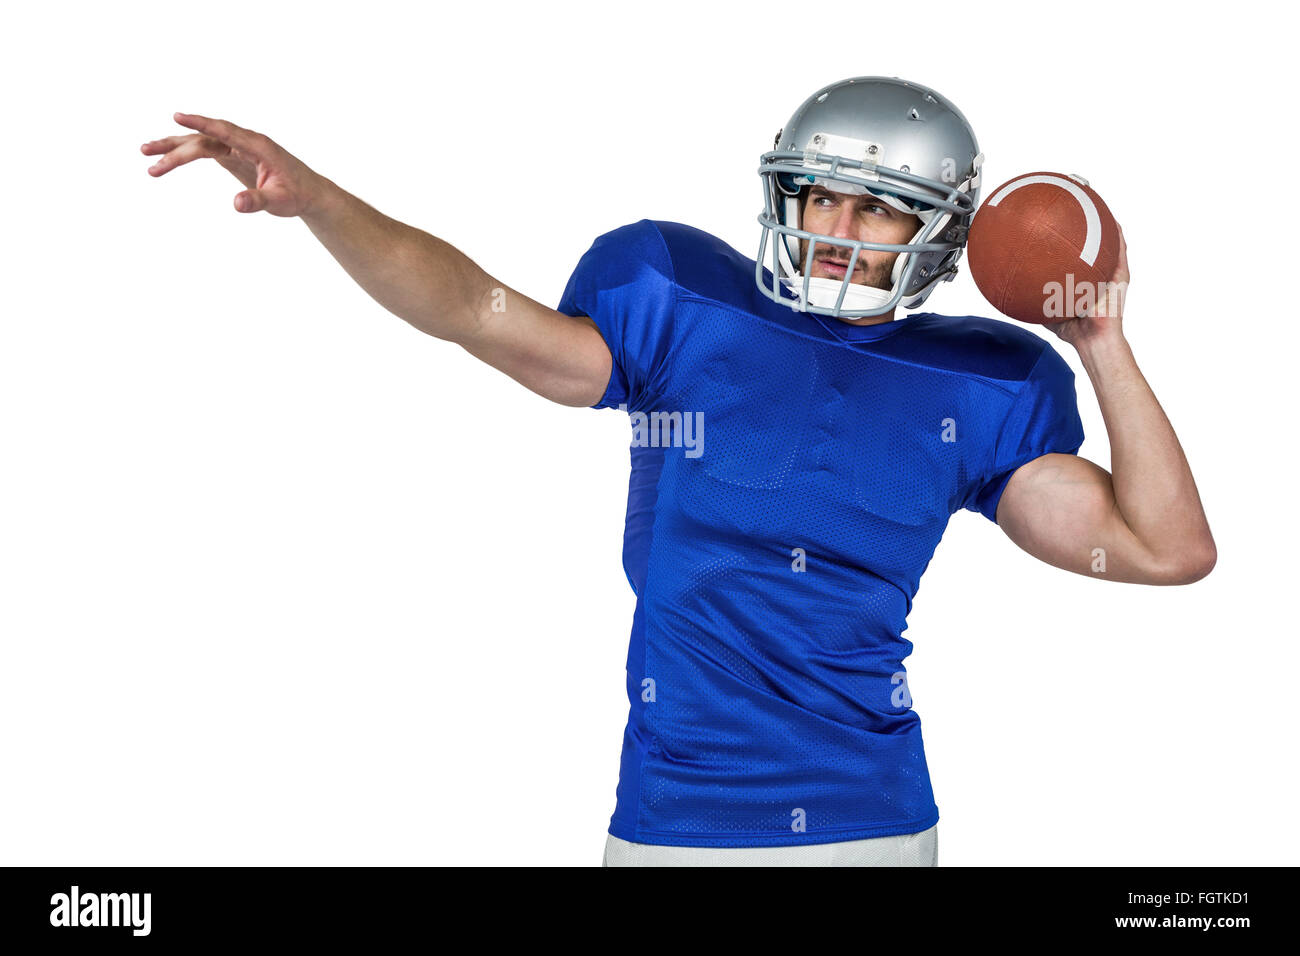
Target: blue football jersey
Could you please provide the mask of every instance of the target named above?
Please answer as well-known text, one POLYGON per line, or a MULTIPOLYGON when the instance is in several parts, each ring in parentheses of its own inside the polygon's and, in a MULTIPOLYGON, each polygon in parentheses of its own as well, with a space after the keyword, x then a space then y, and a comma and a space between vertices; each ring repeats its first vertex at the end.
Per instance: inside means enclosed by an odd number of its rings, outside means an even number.
POLYGON ((1013 470, 1046 452, 1076 453, 1084 440, 1071 369, 1049 343, 1022 326, 989 318, 915 313, 890 322, 859 326, 782 306, 761 295, 754 281, 755 263, 710 234, 678 223, 643 220, 601 235, 578 263, 557 309, 595 320, 614 358, 609 384, 597 406, 626 410, 633 433, 623 564, 637 598, 626 666, 630 707, 610 833, 627 841, 664 845, 734 847, 823 843, 918 832, 935 825, 938 813, 903 664, 913 645, 902 636, 919 582, 954 511, 967 508, 995 521, 999 498, 1013 470))

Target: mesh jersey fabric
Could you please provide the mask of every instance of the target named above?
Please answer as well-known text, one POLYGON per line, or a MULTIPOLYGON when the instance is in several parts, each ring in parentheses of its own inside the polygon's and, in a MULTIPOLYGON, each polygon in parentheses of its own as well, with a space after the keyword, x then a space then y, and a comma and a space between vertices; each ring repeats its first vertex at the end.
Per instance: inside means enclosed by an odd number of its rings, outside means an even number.
POLYGON ((786 307, 762 296, 754 281, 755 263, 708 233, 679 223, 642 220, 601 235, 580 259, 557 310, 594 319, 614 358, 609 383, 596 407, 624 409, 633 430, 622 564, 636 597, 627 662, 628 716, 610 834, 630 842, 677 846, 736 847, 826 843, 924 831, 938 822, 917 714, 913 711, 903 663, 913 645, 902 636, 919 582, 954 512, 968 508, 994 521, 1004 485, 1018 466, 1048 452, 1076 454, 1084 439, 1071 370, 1050 344, 1024 327, 988 318, 917 313, 889 322, 860 326, 786 307))

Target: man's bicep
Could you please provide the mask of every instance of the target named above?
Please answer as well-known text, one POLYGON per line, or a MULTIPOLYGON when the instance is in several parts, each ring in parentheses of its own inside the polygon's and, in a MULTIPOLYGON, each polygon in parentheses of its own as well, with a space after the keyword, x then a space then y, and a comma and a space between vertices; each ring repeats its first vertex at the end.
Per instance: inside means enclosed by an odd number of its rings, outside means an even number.
POLYGON ((1128 526, 1118 508, 1109 472, 1087 459, 1074 455, 1053 453, 1040 456, 1017 469, 1008 480, 997 507, 997 523, 1012 541, 1031 555, 1058 568, 1106 580, 1133 583, 1163 584, 1163 572, 1128 526))
POLYGON ((588 407, 600 401, 608 386, 612 368, 611 352, 595 322, 585 315, 568 316, 504 286, 498 286, 481 308, 480 320, 473 335, 460 343, 470 354, 491 365, 545 398, 570 407, 588 407))

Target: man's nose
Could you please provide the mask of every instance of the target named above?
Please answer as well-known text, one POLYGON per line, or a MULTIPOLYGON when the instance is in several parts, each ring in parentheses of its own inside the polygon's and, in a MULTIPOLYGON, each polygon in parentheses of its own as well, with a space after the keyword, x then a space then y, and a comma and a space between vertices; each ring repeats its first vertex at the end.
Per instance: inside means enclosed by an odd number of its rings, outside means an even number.
POLYGON ((856 204, 851 202, 845 202, 840 205, 835 217, 832 235, 837 238, 856 238, 854 231, 855 224, 856 204))

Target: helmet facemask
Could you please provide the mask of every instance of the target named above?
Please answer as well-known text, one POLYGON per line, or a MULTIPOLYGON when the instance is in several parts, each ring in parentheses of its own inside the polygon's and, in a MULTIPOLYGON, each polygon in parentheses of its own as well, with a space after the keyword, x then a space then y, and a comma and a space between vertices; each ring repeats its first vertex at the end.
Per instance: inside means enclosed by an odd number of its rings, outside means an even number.
MULTIPOLYGON (((812 233, 813 226, 806 226, 808 205, 818 198, 817 188, 846 197, 855 203, 865 196, 890 206, 915 226, 901 235, 877 237, 880 242, 890 241, 902 244, 916 243, 935 214, 933 207, 909 202, 882 190, 827 180, 805 185, 783 199, 784 221, 812 233)), ((907 253, 898 253, 882 260, 879 256, 872 262, 865 250, 872 247, 864 245, 856 263, 867 276, 856 275, 850 268, 845 275, 853 275, 841 307, 848 310, 876 308, 888 302, 905 266, 907 253), (882 271, 881 262, 889 264, 882 271)), ((780 266, 794 275, 783 276, 783 284, 795 297, 802 293, 803 276, 811 272, 815 258, 826 256, 840 262, 846 258, 853 262, 854 247, 846 240, 834 240, 828 234, 824 240, 805 240, 803 253, 799 251, 801 239, 796 235, 784 235, 779 241, 780 266), (816 243, 816 250, 809 256, 809 246, 816 243)), ((834 308, 843 284, 842 278, 812 276, 809 280, 809 300, 815 304, 834 308)), ((900 230, 896 227, 888 231, 896 234, 900 230)))

